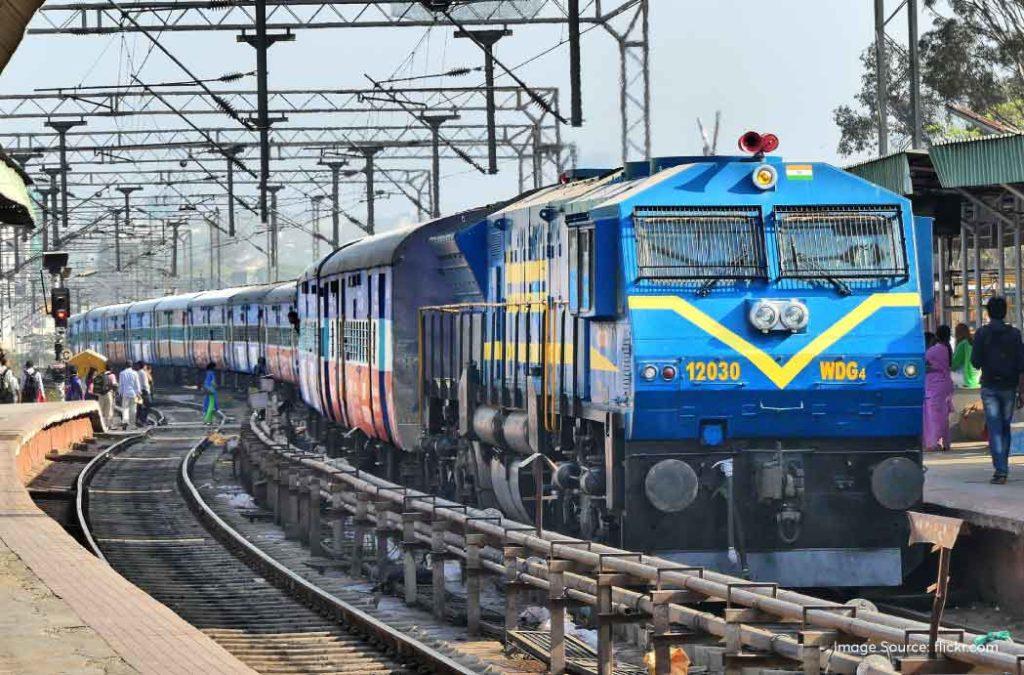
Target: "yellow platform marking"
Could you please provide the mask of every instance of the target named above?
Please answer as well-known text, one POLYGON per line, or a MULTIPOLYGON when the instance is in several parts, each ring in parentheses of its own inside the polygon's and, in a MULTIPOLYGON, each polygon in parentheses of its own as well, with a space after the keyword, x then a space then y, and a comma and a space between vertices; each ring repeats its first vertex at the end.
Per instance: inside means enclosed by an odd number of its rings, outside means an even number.
POLYGON ((811 361, 846 335, 881 308, 892 307, 920 307, 920 299, 917 293, 878 293, 870 296, 829 328, 818 335, 783 364, 777 363, 773 357, 724 326, 690 303, 678 296, 629 296, 629 306, 631 310, 661 310, 674 312, 745 357, 780 389, 784 389, 811 361))

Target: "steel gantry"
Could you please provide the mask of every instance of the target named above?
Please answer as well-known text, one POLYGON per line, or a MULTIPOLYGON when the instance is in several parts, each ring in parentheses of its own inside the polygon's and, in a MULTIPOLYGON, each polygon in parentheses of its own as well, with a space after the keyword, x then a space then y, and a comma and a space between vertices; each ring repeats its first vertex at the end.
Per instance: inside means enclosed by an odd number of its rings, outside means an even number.
POLYGON ((619 52, 619 96, 622 160, 650 158, 651 105, 648 0, 593 0, 581 8, 577 0, 467 0, 440 12, 431 12, 418 2, 377 2, 370 0, 243 0, 226 4, 220 0, 146 0, 127 2, 97 1, 45 4, 28 30, 38 35, 90 35, 135 32, 252 31, 257 25, 261 5, 266 11, 265 30, 289 33, 305 29, 415 27, 449 26, 461 29, 506 28, 510 26, 566 25, 570 35, 570 82, 574 85, 572 122, 582 122, 579 93, 581 59, 578 52, 581 27, 600 27, 614 39, 619 52))

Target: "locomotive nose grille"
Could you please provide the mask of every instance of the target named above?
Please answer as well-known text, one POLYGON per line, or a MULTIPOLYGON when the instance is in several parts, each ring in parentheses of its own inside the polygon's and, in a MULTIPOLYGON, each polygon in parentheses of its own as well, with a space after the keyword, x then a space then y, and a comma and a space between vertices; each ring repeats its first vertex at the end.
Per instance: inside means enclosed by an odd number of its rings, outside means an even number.
POLYGON ((732 207, 643 207, 634 212, 639 278, 657 281, 716 279, 754 279, 768 277, 760 210, 756 208, 732 207))

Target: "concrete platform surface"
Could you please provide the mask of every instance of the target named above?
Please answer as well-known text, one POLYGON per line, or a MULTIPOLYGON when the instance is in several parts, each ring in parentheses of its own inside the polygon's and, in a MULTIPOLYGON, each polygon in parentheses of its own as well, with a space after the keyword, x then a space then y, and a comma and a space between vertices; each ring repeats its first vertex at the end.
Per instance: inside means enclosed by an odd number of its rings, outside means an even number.
POLYGON ((943 513, 964 519, 972 525, 1000 530, 1017 535, 1024 534, 1024 456, 1014 456, 1010 458, 1011 471, 1006 485, 993 485, 989 483, 993 473, 991 460, 985 443, 957 443, 952 451, 925 453, 926 474, 924 493, 924 502, 943 513))
POLYGON ((208 637, 92 555, 35 505, 23 485, 40 469, 49 451, 63 452, 101 427, 95 402, 35 404, 0 405, 0 673, 253 673, 250 669, 208 637))

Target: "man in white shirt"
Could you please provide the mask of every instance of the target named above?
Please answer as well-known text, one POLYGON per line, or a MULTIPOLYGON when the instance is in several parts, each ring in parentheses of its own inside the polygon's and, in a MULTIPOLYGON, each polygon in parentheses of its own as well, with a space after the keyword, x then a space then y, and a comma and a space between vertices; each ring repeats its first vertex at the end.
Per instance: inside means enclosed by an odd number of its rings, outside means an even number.
POLYGON ((139 373, 128 364, 121 372, 119 376, 118 391, 121 398, 122 424, 123 429, 127 430, 129 426, 136 427, 138 403, 142 393, 142 387, 139 373))

